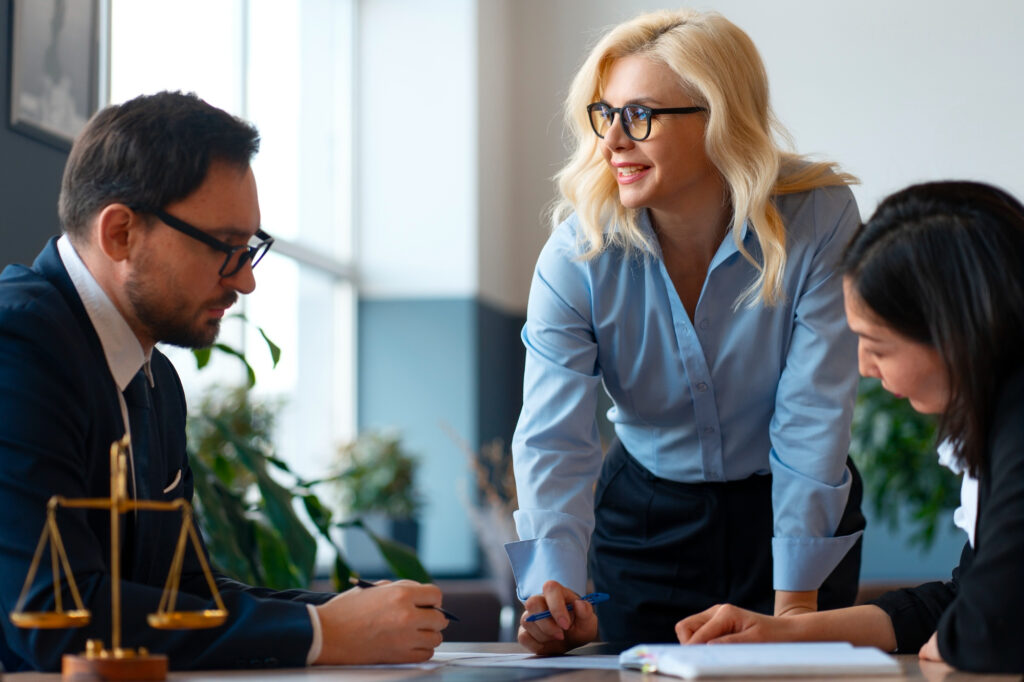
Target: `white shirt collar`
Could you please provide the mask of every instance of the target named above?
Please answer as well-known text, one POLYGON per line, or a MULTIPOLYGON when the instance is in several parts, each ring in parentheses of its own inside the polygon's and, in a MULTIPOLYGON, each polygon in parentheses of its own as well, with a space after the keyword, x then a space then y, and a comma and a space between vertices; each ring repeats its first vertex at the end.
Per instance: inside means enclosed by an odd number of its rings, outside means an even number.
POLYGON ((125 389, 140 368, 144 368, 152 387, 153 381, 150 366, 151 353, 144 352, 140 342, 115 306, 81 259, 65 233, 57 241, 58 252, 64 265, 99 338, 112 376, 120 391, 125 389))
POLYGON ((963 474, 961 490, 961 505, 954 512, 954 524, 966 532, 971 546, 975 546, 975 538, 979 497, 978 488, 978 480, 965 472, 964 468, 956 457, 956 448, 948 439, 942 441, 937 448, 939 463, 948 468, 955 474, 963 474))

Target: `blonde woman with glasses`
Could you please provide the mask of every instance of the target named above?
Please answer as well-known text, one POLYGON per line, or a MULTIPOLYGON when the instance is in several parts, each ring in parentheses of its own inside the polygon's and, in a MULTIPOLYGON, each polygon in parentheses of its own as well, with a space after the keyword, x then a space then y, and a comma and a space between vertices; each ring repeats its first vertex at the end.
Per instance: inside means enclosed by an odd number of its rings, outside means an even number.
POLYGON ((538 653, 559 653, 597 638, 615 642, 672 641, 677 620, 724 601, 767 613, 787 615, 853 604, 857 589, 862 528, 860 479, 847 454, 857 375, 855 338, 846 327, 837 261, 860 220, 848 176, 831 163, 815 163, 779 147, 785 134, 770 111, 766 71, 749 36, 717 13, 665 11, 642 15, 611 30, 594 48, 572 83, 565 114, 576 148, 558 176, 561 197, 555 211, 555 228, 536 265, 523 337, 527 352, 523 405, 513 444, 520 507, 515 519, 521 540, 506 546, 526 608, 519 632, 520 643, 538 653), (616 435, 603 459, 595 414, 602 384, 613 402, 608 414, 616 435), (596 609, 580 597, 588 588, 587 554, 594 587, 610 597, 596 609))

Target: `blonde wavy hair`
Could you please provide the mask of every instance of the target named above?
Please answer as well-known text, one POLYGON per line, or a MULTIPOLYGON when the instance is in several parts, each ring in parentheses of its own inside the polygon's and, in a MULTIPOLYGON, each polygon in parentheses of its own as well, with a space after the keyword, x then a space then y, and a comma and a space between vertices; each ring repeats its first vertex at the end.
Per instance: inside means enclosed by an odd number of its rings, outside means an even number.
POLYGON ((576 211, 581 228, 582 259, 592 259, 610 245, 652 252, 656 250, 638 226, 638 210, 625 208, 619 201, 616 179, 600 153, 599 140, 590 126, 586 105, 601 99, 602 85, 614 60, 638 54, 669 66, 696 105, 708 108, 705 136, 706 153, 723 177, 733 212, 731 230, 739 251, 760 273, 739 299, 753 305, 760 301, 772 306, 783 299, 782 283, 786 262, 786 229, 771 197, 821 187, 857 183, 857 178, 840 171, 836 163, 812 161, 779 147, 777 137, 791 146, 790 138, 770 108, 766 70, 754 44, 746 33, 717 13, 690 10, 662 11, 641 15, 612 29, 597 43, 573 80, 565 105, 565 119, 574 139, 574 152, 556 177, 561 196, 552 207, 554 226, 576 211), (742 227, 748 219, 759 242, 764 262, 758 263, 741 242, 742 227))

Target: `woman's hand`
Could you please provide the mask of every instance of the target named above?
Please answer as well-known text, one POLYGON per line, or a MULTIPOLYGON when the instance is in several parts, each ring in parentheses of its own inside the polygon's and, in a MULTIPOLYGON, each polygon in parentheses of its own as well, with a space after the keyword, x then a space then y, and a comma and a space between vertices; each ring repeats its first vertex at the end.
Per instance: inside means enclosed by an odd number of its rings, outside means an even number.
MULTIPOLYGON (((827 611, 774 617, 752 612, 727 604, 718 605, 680 621, 675 627, 680 643, 691 644, 714 642, 835 641, 847 641, 857 646, 872 646, 887 651, 893 651, 897 645, 895 632, 888 614, 876 605, 865 605, 827 611)), ((921 650, 923 656, 927 646, 921 650)), ((934 655, 939 660, 937 650, 934 655)))
POLYGON ((519 643, 532 652, 543 655, 560 654, 594 640, 598 633, 598 619, 591 604, 580 599, 579 595, 551 579, 544 584, 542 594, 531 596, 525 603, 526 610, 522 615, 518 636, 519 643), (551 612, 551 617, 531 622, 525 620, 532 614, 541 612, 547 610, 551 612), (571 612, 567 608, 568 602, 574 606, 571 612))
POLYGON ((774 616, 788 616, 817 612, 817 603, 818 591, 784 591, 780 590, 775 592, 775 599, 774 616))
POLYGON ((923 645, 919 651, 919 659, 940 662, 944 662, 937 645, 937 632, 932 634, 928 641, 923 645))
POLYGON ((708 643, 789 641, 793 639, 788 627, 793 619, 767 616, 726 604, 714 606, 702 612, 683 619, 677 623, 675 629, 679 641, 684 644, 695 644, 708 643))

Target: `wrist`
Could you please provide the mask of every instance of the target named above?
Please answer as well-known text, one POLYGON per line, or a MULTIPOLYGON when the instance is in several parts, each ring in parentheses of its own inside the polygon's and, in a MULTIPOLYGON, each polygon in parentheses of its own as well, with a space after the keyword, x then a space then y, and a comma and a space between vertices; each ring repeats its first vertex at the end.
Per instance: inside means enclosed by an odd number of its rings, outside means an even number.
POLYGON ((817 590, 807 591, 786 591, 780 590, 775 592, 775 601, 774 616, 789 616, 817 612, 817 590))

